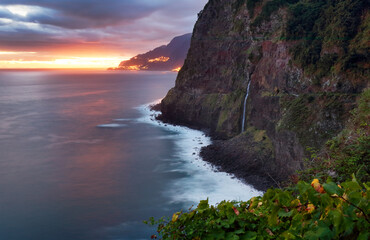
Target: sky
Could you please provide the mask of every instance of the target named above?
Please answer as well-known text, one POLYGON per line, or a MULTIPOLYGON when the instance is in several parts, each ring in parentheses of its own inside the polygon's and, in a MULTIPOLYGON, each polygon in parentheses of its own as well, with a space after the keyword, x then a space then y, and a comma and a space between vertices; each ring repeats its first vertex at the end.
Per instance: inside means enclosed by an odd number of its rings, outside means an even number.
POLYGON ((202 10, 208 0, 0 0, 0 68, 104 68, 117 66, 120 61, 128 59, 140 53, 144 53, 154 48, 168 43, 173 37, 191 32, 197 19, 197 13, 202 10))

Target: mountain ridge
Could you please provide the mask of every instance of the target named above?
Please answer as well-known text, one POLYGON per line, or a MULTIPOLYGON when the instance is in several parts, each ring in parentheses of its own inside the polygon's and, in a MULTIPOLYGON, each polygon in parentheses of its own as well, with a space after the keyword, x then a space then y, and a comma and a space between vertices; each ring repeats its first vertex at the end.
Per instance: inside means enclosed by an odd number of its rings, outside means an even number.
POLYGON ((122 61, 117 68, 112 68, 109 70, 138 70, 161 71, 178 71, 182 66, 186 57, 188 50, 190 46, 191 33, 189 33, 173 38, 168 45, 163 45, 143 54, 139 54, 129 60, 122 61))

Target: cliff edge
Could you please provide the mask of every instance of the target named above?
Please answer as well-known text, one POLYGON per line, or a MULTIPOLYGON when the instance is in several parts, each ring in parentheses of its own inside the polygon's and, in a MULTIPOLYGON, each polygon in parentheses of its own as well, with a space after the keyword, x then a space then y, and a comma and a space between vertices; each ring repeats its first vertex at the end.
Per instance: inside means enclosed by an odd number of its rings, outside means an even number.
POLYGON ((359 0, 334 1, 306 0, 210 0, 198 17, 191 40, 191 46, 184 64, 177 78, 175 86, 161 102, 162 120, 209 130, 212 136, 216 139, 215 143, 202 151, 203 157, 225 171, 230 172, 261 189, 265 189, 270 186, 285 180, 303 167, 303 159, 310 154, 309 149, 321 150, 325 142, 343 130, 360 93, 369 86, 369 52, 370 15, 365 1, 359 0))

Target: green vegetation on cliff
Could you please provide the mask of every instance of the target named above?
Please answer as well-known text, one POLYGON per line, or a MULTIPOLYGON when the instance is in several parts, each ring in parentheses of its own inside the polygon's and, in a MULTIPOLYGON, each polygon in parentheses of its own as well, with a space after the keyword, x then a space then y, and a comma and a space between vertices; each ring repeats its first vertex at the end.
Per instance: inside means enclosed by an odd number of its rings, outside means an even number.
POLYGON ((369 73, 369 69, 366 63, 369 59, 370 45, 369 47, 370 17, 367 12, 368 4, 366 0, 275 0, 269 1, 255 0, 237 0, 235 7, 238 11, 245 2, 250 15, 254 19, 251 25, 253 27, 259 26, 264 22, 269 21, 272 14, 282 8, 288 8, 288 17, 286 26, 281 37, 282 39, 299 42, 291 49, 295 62, 301 67, 305 68, 309 73, 321 78, 326 76, 333 71, 339 72, 349 70, 361 75, 365 73, 369 73), (255 10, 258 5, 262 9, 257 14, 255 10))
POLYGON ((300 140, 300 144, 308 148, 320 149, 323 144, 334 135, 343 128, 344 120, 348 118, 349 112, 351 109, 346 108, 346 103, 354 101, 356 95, 338 93, 322 92, 318 93, 302 94, 297 97, 289 95, 285 96, 281 96, 280 101, 282 108, 282 116, 277 125, 277 130, 287 129, 296 133, 300 140))
MULTIPOLYGON (((369 58, 369 44, 363 43, 357 46, 353 46, 356 36, 363 33, 365 29, 359 32, 359 28, 368 28, 370 19, 365 15, 366 11, 366 0, 324 0, 306 0, 289 6, 289 10, 290 16, 287 22, 286 37, 289 40, 301 40, 292 50, 295 61, 302 67, 308 69, 311 73, 315 73, 320 78, 328 74, 333 71, 345 71, 350 70, 364 74, 368 69, 363 65, 369 58), (362 18, 364 26, 360 25, 362 18)), ((357 36, 364 41, 370 41, 369 36, 357 36)))
POLYGON ((357 178, 361 181, 366 182, 370 181, 370 98, 370 90, 368 89, 363 92, 358 101, 358 107, 351 112, 352 115, 348 122, 346 127, 342 132, 332 139, 327 142, 325 147, 322 151, 318 152, 313 151, 311 157, 306 162, 306 169, 299 173, 299 179, 308 180, 313 176, 314 176, 323 180, 330 178, 336 181, 344 181, 351 177, 351 173, 355 173, 357 178))

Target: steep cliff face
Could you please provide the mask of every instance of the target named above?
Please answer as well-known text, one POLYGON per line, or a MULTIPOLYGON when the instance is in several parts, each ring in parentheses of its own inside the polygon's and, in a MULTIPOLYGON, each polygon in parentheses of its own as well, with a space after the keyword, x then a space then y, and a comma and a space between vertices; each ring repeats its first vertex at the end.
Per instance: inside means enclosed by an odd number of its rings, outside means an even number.
MULTIPOLYGON (((312 26, 291 25, 292 21, 311 14, 307 13, 312 6, 299 5, 312 3, 323 16, 328 10, 325 1, 308 1, 210 0, 201 13, 194 29, 191 46, 186 61, 178 76, 175 87, 171 89, 161 103, 163 118, 171 122, 209 129, 213 136, 229 140, 217 142, 203 151, 204 155, 222 168, 248 180, 248 176, 255 175, 270 180, 281 181, 302 167, 302 160, 307 153, 306 147, 320 149, 327 140, 342 130, 351 110, 356 104, 356 96, 369 84, 367 59, 369 47, 368 42, 364 43, 362 35, 369 31, 369 15, 367 9, 358 10, 362 15, 354 19, 357 23, 355 32, 346 38, 347 43, 344 47, 326 40, 320 42, 304 40, 308 30, 316 34, 318 40, 322 30, 314 30, 321 20, 319 15, 312 26), (251 82, 250 92, 246 106, 246 131, 241 134, 241 126, 246 90, 249 82, 251 82), (303 29, 301 39, 297 36, 298 26, 303 29), (355 60, 346 60, 354 51, 356 55, 355 60), (316 44, 320 49, 312 48, 316 44), (299 10, 303 12, 295 16, 299 10), (357 45, 355 41, 363 43, 357 45), (305 51, 307 56, 301 54, 305 51), (346 65, 351 64, 352 68, 346 65)), ((347 7, 333 3, 330 7, 337 11, 347 7)), ((333 19, 327 19, 327 24, 325 29, 337 24, 333 19)), ((362 6, 364 1, 351 1, 362 6)))

